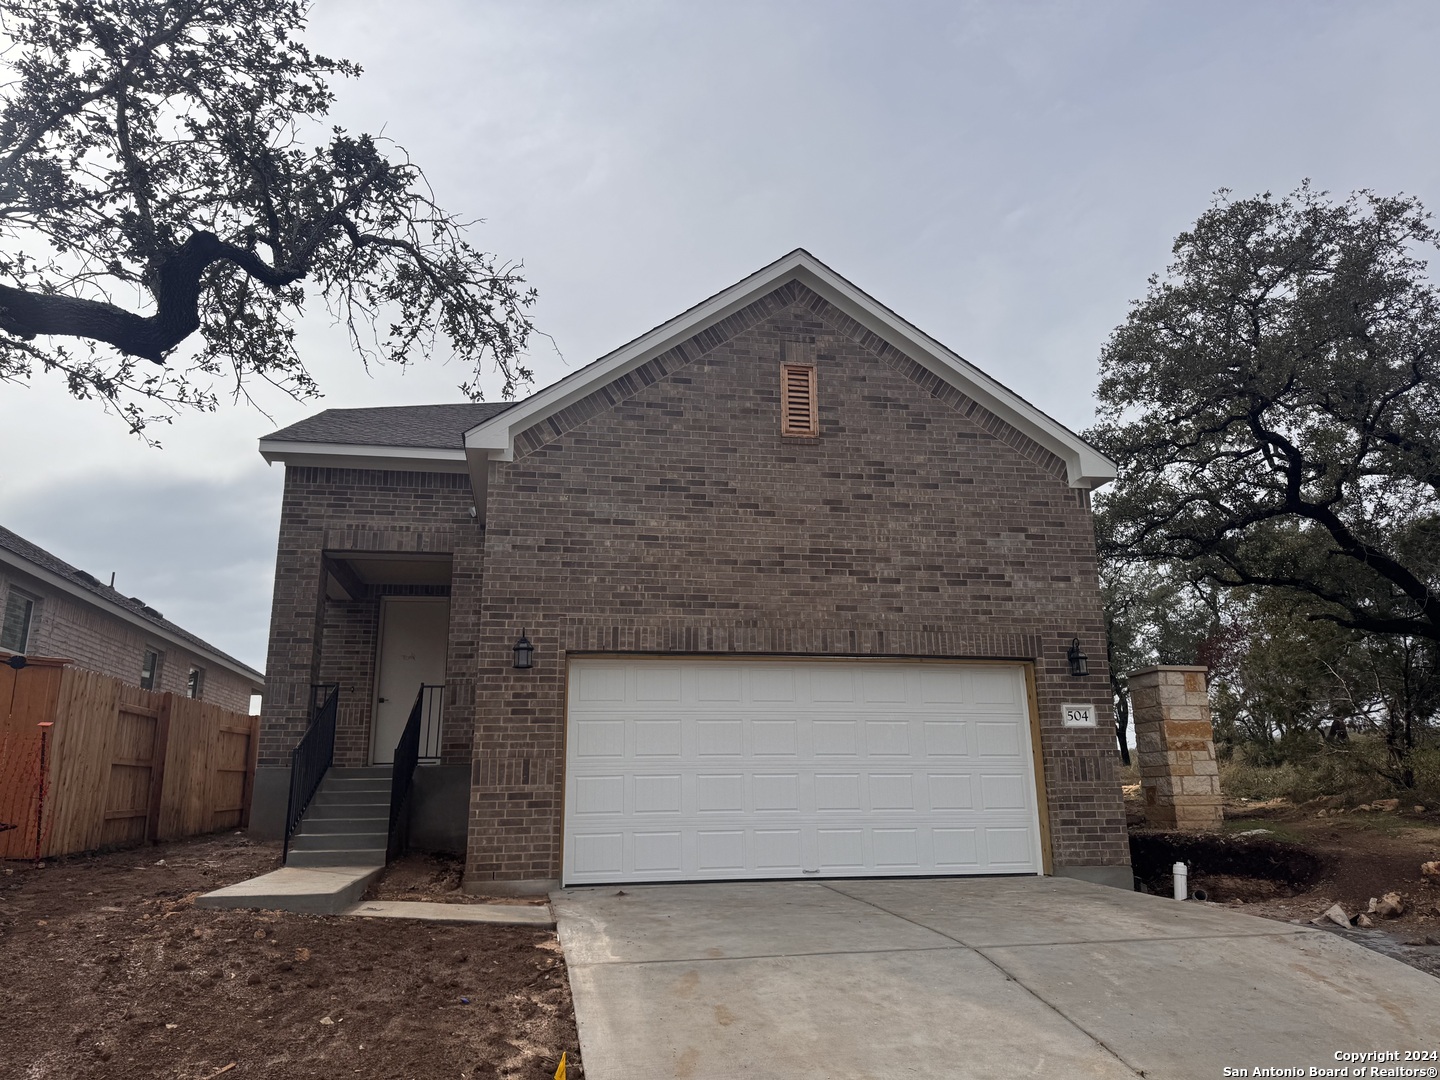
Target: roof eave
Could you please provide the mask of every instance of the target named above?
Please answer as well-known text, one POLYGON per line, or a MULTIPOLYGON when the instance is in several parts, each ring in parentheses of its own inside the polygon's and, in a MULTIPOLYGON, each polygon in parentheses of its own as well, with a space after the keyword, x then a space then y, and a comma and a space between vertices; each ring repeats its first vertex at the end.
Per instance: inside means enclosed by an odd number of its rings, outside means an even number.
POLYGON ((467 472, 466 453, 463 449, 428 448, 284 441, 262 438, 259 442, 259 452, 266 462, 318 467, 332 467, 389 471, 467 472))
POLYGON ((43 582, 145 631, 149 634, 203 658, 245 679, 257 693, 263 691, 264 675, 260 671, 183 637, 164 627, 71 581, 67 578, 4 548, 0 548, 0 560, 43 582))

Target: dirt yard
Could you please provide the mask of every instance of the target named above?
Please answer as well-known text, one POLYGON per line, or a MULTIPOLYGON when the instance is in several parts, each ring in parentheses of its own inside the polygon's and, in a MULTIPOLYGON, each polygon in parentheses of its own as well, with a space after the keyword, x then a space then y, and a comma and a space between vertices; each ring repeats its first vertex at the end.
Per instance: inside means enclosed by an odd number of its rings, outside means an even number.
POLYGON ((366 894, 366 900, 411 901, 459 904, 496 903, 531 905, 542 905, 548 902, 545 897, 506 897, 468 894, 460 891, 463 868, 463 858, 413 853, 401 857, 389 865, 383 878, 374 884, 366 894))
POLYGON ((569 987, 554 933, 525 929, 196 909, 194 895, 276 867, 279 845, 251 843, 240 835, 224 835, 103 855, 55 860, 38 870, 31 863, 5 862, 0 877, 0 1076, 29 1080, 115 1078, 310 1080, 551 1077, 562 1051, 568 1051, 570 1077, 583 1076, 569 987))
MULTIPOLYGON (((1440 882, 1421 877, 1420 864, 1440 858, 1440 814, 1431 808, 1400 807, 1392 811, 1353 811, 1344 809, 1337 798, 1296 806, 1282 799, 1261 803, 1228 799, 1225 805, 1224 839, 1205 852, 1176 854, 1191 867, 1190 887, 1204 889, 1209 901, 1234 907, 1247 913, 1288 922, 1310 922, 1338 903, 1351 918, 1367 911, 1371 899, 1397 892, 1405 907, 1398 919, 1372 915, 1373 928, 1343 930, 1333 923, 1325 926, 1440 978, 1440 882)), ((1145 837, 1137 784, 1126 792, 1132 827, 1132 858, 1145 837)), ((1155 892, 1169 893, 1168 857, 1157 851, 1153 864, 1167 863, 1148 883, 1155 892)))

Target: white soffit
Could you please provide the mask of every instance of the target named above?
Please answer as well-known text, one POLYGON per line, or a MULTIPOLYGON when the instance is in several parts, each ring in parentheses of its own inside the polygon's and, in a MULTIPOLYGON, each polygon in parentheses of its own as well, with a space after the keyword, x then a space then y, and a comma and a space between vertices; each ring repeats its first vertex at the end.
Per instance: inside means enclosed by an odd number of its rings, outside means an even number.
POLYGON ((520 433, 748 305, 794 279, 1065 461, 1070 486, 1091 489, 1116 477, 1116 465, 1073 432, 857 288, 803 249, 798 249, 728 289, 466 432, 466 451, 493 459, 513 460, 514 440, 520 433))
POLYGON ((459 449, 401 447, 370 445, 280 441, 262 438, 259 443, 260 454, 269 463, 279 462, 303 466, 371 469, 392 471, 467 472, 466 451, 459 449))

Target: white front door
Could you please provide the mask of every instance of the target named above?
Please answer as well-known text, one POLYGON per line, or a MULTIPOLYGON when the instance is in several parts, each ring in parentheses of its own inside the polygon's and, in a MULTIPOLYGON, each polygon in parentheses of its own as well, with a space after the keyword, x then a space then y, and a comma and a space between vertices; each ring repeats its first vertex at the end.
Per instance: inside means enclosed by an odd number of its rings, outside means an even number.
POLYGON ((1025 670, 1020 665, 821 660, 646 659, 575 660, 569 666, 563 880, 566 884, 716 879, 1039 873, 1043 868, 1025 670))
POLYGON ((445 599, 392 597, 382 600, 381 626, 377 665, 376 695, 370 757, 372 764, 389 764, 422 684, 444 684, 448 633, 449 601, 445 599))

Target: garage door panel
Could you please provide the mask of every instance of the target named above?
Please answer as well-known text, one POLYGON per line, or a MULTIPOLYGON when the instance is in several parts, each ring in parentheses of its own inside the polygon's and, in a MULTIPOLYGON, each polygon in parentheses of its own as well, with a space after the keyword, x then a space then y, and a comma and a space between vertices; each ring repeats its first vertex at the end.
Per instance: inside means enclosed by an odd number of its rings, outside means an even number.
POLYGON ((924 721, 924 754, 930 758, 971 756, 970 737, 970 726, 968 722, 958 719, 947 718, 924 721))
POLYGON ((567 883, 887 874, 1039 872, 1039 842, 1022 677, 1018 668, 802 661, 738 662, 646 659, 572 662, 569 703, 564 878, 567 883))
POLYGON ((701 774, 696 777, 696 789, 697 795, 696 812, 704 814, 727 813, 743 814, 746 808, 745 789, 745 776, 739 773, 729 774, 701 774))
POLYGON ((1013 759, 1021 755, 1022 735, 1019 719, 1006 719, 1004 720, 981 720, 975 722, 975 741, 978 758, 1006 758, 1013 759))
POLYGON ((870 757, 897 757, 908 758, 911 754, 911 735, 912 721, 907 718, 891 719, 867 719, 864 724, 865 736, 865 750, 870 757))
POLYGON ((626 756, 626 722, 622 719, 590 718, 577 727, 574 750, 575 756, 582 761, 601 758, 622 759, 626 756))
POLYGON ((853 757, 857 754, 859 720, 815 720, 811 722, 813 753, 818 757, 853 757))
POLYGON ((983 832, 988 866, 997 869, 1009 867, 1028 867, 1030 862, 1030 847, 1028 830, 1024 826, 1016 825, 1011 827, 987 826, 983 832))
POLYGON ((756 773, 751 778, 752 798, 750 808, 759 813, 799 813, 801 809, 800 777, 798 773, 756 773))
POLYGON ((640 815, 671 814, 678 815, 684 812, 682 801, 682 778, 680 774, 638 775, 633 778, 633 812, 640 815))
POLYGON ((934 866, 939 870, 972 871, 980 866, 978 830, 973 828, 934 828, 931 833, 934 866))
POLYGON ((738 719, 698 719, 695 724, 697 756, 704 758, 727 757, 743 757, 745 752, 744 743, 744 722, 738 719))
POLYGON ((716 830, 698 829, 696 835, 697 868, 701 876, 716 874, 744 874, 747 865, 745 829, 716 830))
POLYGON ((1015 774, 987 774, 980 776, 981 810, 990 811, 1004 810, 1021 811, 1026 809, 1028 801, 1026 778, 1015 774))
POLYGON ((770 758, 781 757, 794 758, 799 752, 799 721, 792 718, 753 720, 749 721, 751 751, 754 756, 770 758))
POLYGON ((572 802, 572 811, 579 816, 590 816, 612 814, 623 814, 625 809, 625 791, 627 778, 622 775, 577 776, 573 788, 575 796, 572 802))

